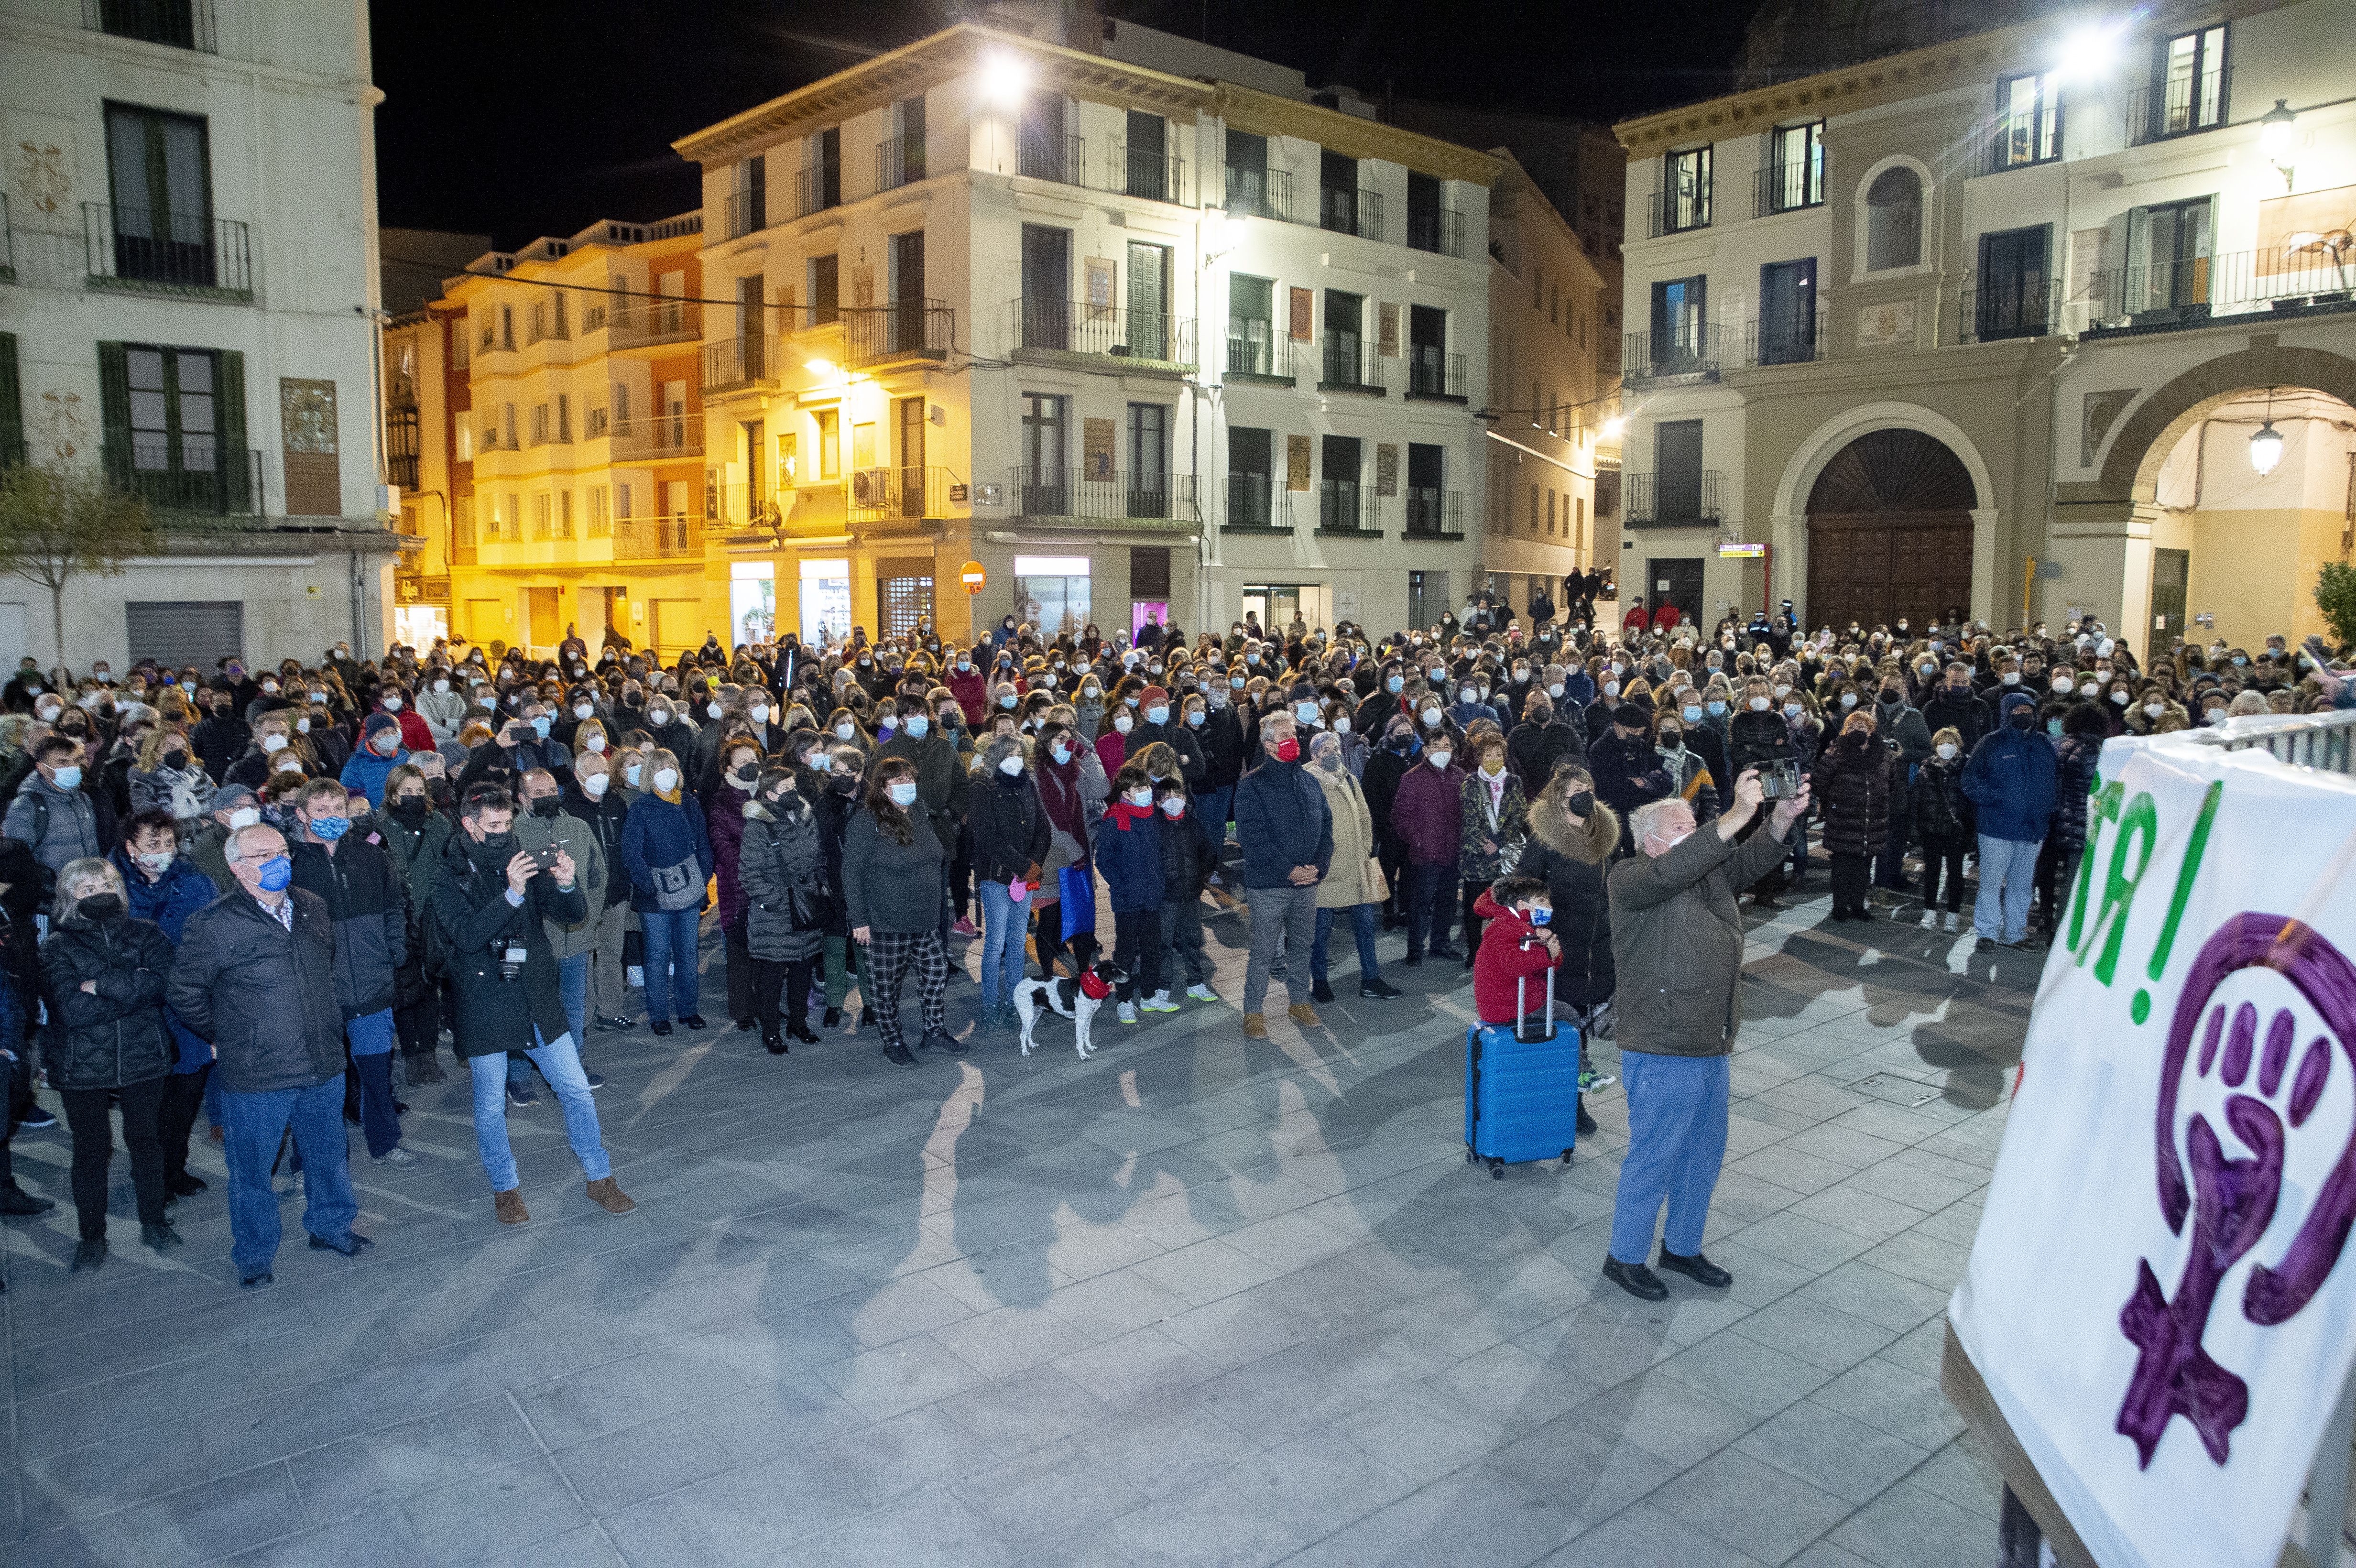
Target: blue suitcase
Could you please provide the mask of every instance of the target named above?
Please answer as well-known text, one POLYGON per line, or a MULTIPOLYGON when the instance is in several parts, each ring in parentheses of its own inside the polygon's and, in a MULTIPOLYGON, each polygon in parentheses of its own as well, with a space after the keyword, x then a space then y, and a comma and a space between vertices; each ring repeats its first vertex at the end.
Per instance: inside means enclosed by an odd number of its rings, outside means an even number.
POLYGON ((1556 1158, 1569 1164, 1577 1140, 1581 1052, 1578 1030, 1557 1024, 1552 1018, 1553 972, 1547 970, 1546 1008, 1537 1020, 1529 1019, 1524 997, 1517 1002, 1522 1016, 1513 1025, 1475 1025, 1466 1031, 1466 1162, 1487 1161, 1493 1179, 1502 1179, 1505 1163, 1556 1158))

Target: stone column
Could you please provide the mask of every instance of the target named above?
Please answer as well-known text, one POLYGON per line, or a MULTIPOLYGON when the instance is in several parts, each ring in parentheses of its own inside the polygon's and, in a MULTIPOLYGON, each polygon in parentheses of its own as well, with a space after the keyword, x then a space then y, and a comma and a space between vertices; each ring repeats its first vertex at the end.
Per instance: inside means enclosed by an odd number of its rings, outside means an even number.
POLYGON ((2011 624, 2008 603, 2019 585, 2000 582, 1997 528, 2000 514, 1998 508, 1972 508, 1973 532, 1972 587, 1969 612, 1972 618, 1999 629, 2011 624))

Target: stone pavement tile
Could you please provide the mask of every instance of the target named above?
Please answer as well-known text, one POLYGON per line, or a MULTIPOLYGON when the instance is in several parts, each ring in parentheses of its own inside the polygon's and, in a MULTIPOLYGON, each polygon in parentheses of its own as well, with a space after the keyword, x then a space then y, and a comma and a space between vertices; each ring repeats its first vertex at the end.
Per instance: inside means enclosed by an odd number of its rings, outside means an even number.
POLYGON ((1312 1539, 1323 1538, 1345 1525, 1416 1490, 1419 1483, 1375 1459, 1334 1430, 1308 1433, 1271 1447, 1229 1469, 1220 1484, 1248 1508, 1280 1510, 1312 1539))
POLYGON ((1601 1522, 1679 1475, 1679 1467, 1627 1441, 1590 1410, 1581 1407, 1505 1440, 1478 1468, 1510 1476, 1533 1495, 1556 1500, 1586 1523, 1601 1522))
POLYGON ((1943 1316, 1923 1322, 1876 1352, 1876 1358, 1912 1371, 1937 1381, 1943 1358, 1945 1321, 1943 1316))
POLYGON ((1064 1354, 1052 1362, 1056 1369, 1112 1409, 1151 1403, 1216 1376, 1223 1370, 1178 1342, 1160 1326, 1148 1326, 1118 1338, 1064 1354))
POLYGON ((1612 1389, 1580 1407, 1578 1413, 1602 1430, 1681 1467, 1688 1467, 1737 1439, 1756 1424, 1754 1417, 1713 1394, 1655 1372, 1612 1389))
POLYGON ((1010 1456, 1055 1441, 1094 1424, 1110 1411, 1108 1406, 1053 1365, 1035 1367, 941 1401, 940 1409, 969 1430, 987 1451, 1010 1456))
POLYGON ((1832 1541, 1884 1568, 1984 1568, 1993 1555, 1993 1530, 1988 1520, 1909 1481, 1902 1481, 1880 1494, 1831 1532, 1832 1541))
POLYGON ((29 1535, 207 1481, 213 1475, 200 1441, 198 1423, 188 1421, 151 1427, 27 1461, 23 1467, 21 1531, 29 1535))
POLYGON ((630 1563, 741 1564, 763 1562, 790 1543, 871 1510, 856 1460, 823 1447, 797 1451, 702 1480, 605 1516, 602 1522, 610 1539, 630 1563))
POLYGON ((870 1351, 825 1366, 819 1371, 848 1403, 872 1419, 879 1420, 934 1403, 987 1381, 980 1374, 936 1340, 921 1337, 870 1351))
POLYGON ((1001 1378, 1087 1347, 1093 1340, 1073 1324, 1041 1307, 1001 1307, 939 1326, 931 1331, 933 1337, 987 1378, 1001 1378))
POLYGON ((1987 1173, 1975 1168, 1964 1175, 1949 1161, 1912 1149, 1853 1173, 1844 1173, 1841 1183, 1926 1212, 1934 1212, 1978 1191, 1986 1184, 1987 1173))
POLYGON ((539 1456, 498 1468, 484 1471, 444 1488, 406 1499, 402 1509, 428 1561, 451 1563, 499 1561, 511 1552, 588 1521, 588 1514, 552 1461, 539 1456))
POLYGON ((1794 1202, 1800 1196, 1826 1189, 1852 1176, 1854 1167, 1804 1153, 1783 1140, 1730 1161, 1727 1171, 1754 1178, 1791 1191, 1794 1202))
POLYGON ((1493 1415, 1426 1384, 1406 1384, 1336 1424, 1335 1430, 1371 1458, 1419 1486, 1476 1462, 1507 1438, 1505 1424, 1493 1415))
POLYGON ((1816 1541, 1790 1561, 1787 1568, 1875 1568, 1866 1560, 1827 1540, 1816 1541))
POLYGON ((1003 1535, 994 1521, 960 1496, 948 1492, 927 1492, 895 1499, 879 1509, 798 1542, 765 1560, 776 1565, 894 1563, 913 1568, 1010 1568, 1028 1556, 1023 1546, 1003 1535))
POLYGON ((1655 1375, 1670 1377, 1713 1396, 1754 1418, 1763 1419, 1803 1397, 1833 1375, 1823 1368, 1731 1329, 1703 1340, 1659 1364, 1655 1375))
POLYGON ((1732 1326, 1732 1331, 1833 1373, 1844 1371, 1890 1344, 1897 1336, 1887 1328, 1822 1305, 1787 1296, 1758 1310, 1732 1326))
POLYGON ((1708 1256, 1734 1276, 1725 1294, 1729 1300, 1754 1309, 1792 1294, 1819 1275, 1746 1245, 1738 1239, 1711 1243, 1708 1256))
POLYGON ((1782 1563, 1847 1515, 1851 1505, 1736 1448, 1719 1451, 1660 1488, 1648 1499, 1649 1505, 1770 1563, 1782 1563))
POLYGON ((1934 1380, 1872 1357, 1820 1388, 1812 1397, 1820 1403, 1926 1449, 1942 1447, 1964 1428, 1934 1380))
POLYGON ((2004 1479, 1977 1437, 1967 1431, 1933 1456, 1909 1477, 1912 1483, 1937 1494, 1948 1501, 1994 1520, 1998 1517, 2004 1479))
POLYGON ((1816 1193, 1792 1206, 1791 1213, 1826 1223, 1873 1242, 1884 1241, 1922 1222, 1922 1211, 1898 1201, 1877 1195, 1859 1185, 1842 1185, 1816 1193))
POLYGON ((1750 1225, 1734 1233, 1746 1245, 1801 1267, 1827 1271, 1868 1250, 1874 1243, 1850 1232, 1803 1217, 1787 1210, 1750 1225))
POLYGON ((1969 1246, 1942 1240, 1913 1231, 1886 1240, 1862 1254, 1863 1260, 1872 1265, 1933 1288, 1950 1291, 1954 1282, 1962 1277, 1968 1260, 1969 1246))
POLYGON ((1745 1568, 1762 1560, 1727 1545, 1647 1502, 1641 1502, 1575 1539, 1542 1561, 1551 1568, 1745 1568))
POLYGON ((1038 1303, 1095 1339, 1108 1339, 1186 1312, 1192 1304, 1186 1298, 1159 1286, 1131 1267, 1055 1288, 1038 1303))
POLYGON ((231 1554, 297 1532, 310 1524, 284 1465, 273 1464, 207 1482, 24 1537, 8 1552, 9 1561, 21 1564, 59 1565, 198 1562, 231 1554))
POLYGON ((1236 1369, 1299 1343, 1313 1328, 1303 1319, 1276 1305, 1237 1295, 1189 1309, 1173 1296, 1168 1298, 1179 1310, 1159 1320, 1158 1327, 1173 1339, 1223 1371, 1236 1369))
POLYGON ((1773 1465, 1853 1505, 1867 1501, 1907 1474, 1925 1457, 1928 1450, 1854 1419, 1814 1400, 1804 1400, 1744 1435, 1735 1445, 1740 1450, 1773 1465))
POLYGON ((1934 1213, 1913 1228, 1920 1234, 1968 1249, 1976 1243, 1984 1208, 1982 1196, 1975 1193, 1934 1213))
POLYGON ((1640 1303, 1614 1285, 1598 1291, 1593 1300, 1569 1313, 1515 1336, 1515 1346, 1580 1377, 1595 1387, 1610 1387, 1637 1375, 1676 1352, 1679 1343, 1668 1332, 1672 1303, 1640 1303))
MULTIPOLYGON (((1287 1561, 1287 1568, 1456 1568, 1462 1563, 1518 1564, 1542 1557, 1587 1526, 1558 1485, 1537 1485, 1483 1466, 1444 1477, 1334 1533, 1287 1561)), ((1579 1477, 1566 1475, 1561 1481, 1574 1486, 1579 1477)))
POLYGON ((1858 1260, 1853 1260, 1826 1273, 1795 1292, 1803 1300, 1829 1307, 1899 1332, 1909 1331, 1944 1310, 1950 1294, 1858 1260))
POLYGON ((1248 1289, 1284 1272, 1281 1268, 1215 1240, 1199 1242, 1139 1264, 1127 1271, 1196 1306, 1248 1289))
MULTIPOLYGON (((397 1507, 380 1503, 232 1555, 224 1561, 237 1568, 315 1568, 321 1563, 333 1563, 337 1568, 404 1568, 431 1559, 397 1507)), ((619 1558, 608 1558, 618 1568, 619 1558)))
POLYGON ((531 1430, 509 1397, 502 1393, 297 1452, 287 1457, 288 1467, 315 1520, 326 1520, 361 1507, 404 1499, 510 1462, 537 1446, 531 1430))
POLYGON ((593 1523, 540 1541, 503 1558, 501 1568, 648 1568, 644 1564, 627 1564, 601 1524, 593 1523))
POLYGON ((1326 1427, 1408 1379, 1408 1369, 1386 1353, 1379 1334, 1339 1330, 1310 1339, 1213 1379, 1201 1387, 1205 1408, 1224 1422, 1275 1443, 1326 1427))
POLYGON ((1860 1132, 1847 1130, 1829 1122, 1794 1135, 1787 1142, 1792 1148, 1858 1168, 1872 1165, 1908 1146, 1860 1132))

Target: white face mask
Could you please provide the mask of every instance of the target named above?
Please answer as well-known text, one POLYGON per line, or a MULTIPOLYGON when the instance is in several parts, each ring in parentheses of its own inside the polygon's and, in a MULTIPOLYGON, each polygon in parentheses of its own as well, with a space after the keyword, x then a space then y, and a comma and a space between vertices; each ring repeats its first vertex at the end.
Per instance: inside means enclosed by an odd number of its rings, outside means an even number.
POLYGON ((580 703, 573 706, 573 711, 576 719, 584 720, 592 717, 594 713, 594 706, 587 703, 580 703))
POLYGON ((642 773, 642 764, 632 763, 625 770, 625 779, 626 786, 635 788, 639 785, 642 773))
POLYGON ((672 716, 668 709, 658 709, 649 711, 648 717, 650 723, 657 728, 667 727, 672 716))
POLYGON ((1936 747, 1937 754, 1941 760, 1952 761, 1959 750, 1954 742, 1943 742, 1936 747))
POLYGON ((1146 715, 1148 721, 1157 725, 1167 723, 1169 711, 1166 705, 1158 705, 1148 709, 1146 715))
POLYGON ((834 731, 840 741, 850 741, 855 733, 855 725, 847 721, 836 725, 834 731))
POLYGON ((1430 765, 1439 770, 1445 770, 1452 759, 1452 752, 1444 749, 1430 751, 1427 755, 1430 765))
POLYGON ((1421 721, 1426 728, 1436 729, 1440 727, 1442 716, 1438 709, 1427 709, 1421 711, 1421 721))
POLYGON ((748 709, 750 720, 756 724, 766 724, 771 709, 766 705, 755 705, 748 709))
POLYGON ((603 773, 594 773, 582 775, 581 782, 584 792, 592 799, 600 799, 611 784, 608 775, 603 773))
POLYGON ((709 717, 714 720, 721 718, 724 710, 723 705, 717 701, 713 701, 707 704, 707 713, 709 717))
POLYGON ((607 741, 604 734, 593 733, 580 739, 583 749, 592 753, 602 752, 606 749, 607 741))
POLYGON ((1335 718, 1333 727, 1336 733, 1343 734, 1348 733, 1352 727, 1352 720, 1347 715, 1342 715, 1335 718))
POLYGON ((437 679, 433 684, 434 690, 437 693, 447 693, 451 684, 445 679, 437 679))
POLYGON ((382 699, 381 705, 386 711, 392 712, 398 712, 402 705, 402 699, 398 696, 387 696, 382 699))
POLYGON ((1550 698, 1558 700, 1563 697, 1566 688, 1564 682, 1548 683, 1547 689, 1550 698))
POLYGON ((1804 711, 1804 705, 1797 702, 1790 702, 1785 704, 1783 710, 1788 718, 1797 719, 1804 711))
POLYGON ((1132 722, 1129 716, 1125 713, 1117 717, 1114 721, 1114 728, 1117 732, 1123 734, 1130 732, 1132 728, 1132 722))
POLYGON ((259 742, 262 750, 266 753, 274 753, 286 746, 287 741, 284 734, 269 733, 261 737, 259 742))
POLYGON ((1018 777, 1023 773, 1023 763, 1020 753, 1015 753, 1002 759, 999 766, 999 772, 1009 777, 1018 777))
POLYGON ((1752 712, 1767 712, 1772 706, 1772 699, 1768 698, 1754 697, 1748 699, 1747 705, 1752 712))
POLYGON ((680 776, 675 769, 662 768, 656 771, 653 779, 654 785, 658 793, 669 794, 677 788, 680 776))
POLYGON ((2144 710, 2148 718, 2156 720, 2163 716, 2166 710, 2164 704, 2159 702, 2151 702, 2144 705, 2144 710))
POLYGON ((307 734, 311 729, 311 721, 307 716, 297 720, 296 728, 299 732, 307 734))
POLYGON ((230 815, 230 827, 232 832, 257 825, 261 819, 258 808, 248 806, 232 809, 230 815))

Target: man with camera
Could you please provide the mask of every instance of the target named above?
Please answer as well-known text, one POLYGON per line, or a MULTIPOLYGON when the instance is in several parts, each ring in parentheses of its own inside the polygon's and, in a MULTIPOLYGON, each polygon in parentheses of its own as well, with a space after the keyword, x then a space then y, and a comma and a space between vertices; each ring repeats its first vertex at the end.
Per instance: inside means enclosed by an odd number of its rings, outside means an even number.
POLYGON ((589 1198, 610 1214, 628 1213, 636 1205, 614 1181, 594 1104, 565 1009, 547 925, 572 926, 586 919, 587 904, 573 858, 555 843, 536 855, 522 848, 514 830, 516 801, 499 785, 477 784, 466 791, 431 901, 431 918, 442 964, 454 986, 456 1004, 455 1052, 471 1066, 478 1151, 494 1190, 496 1217, 503 1224, 521 1224, 529 1219, 507 1133, 504 1104, 509 1051, 525 1051, 553 1088, 564 1115, 568 1142, 583 1168, 589 1198))

